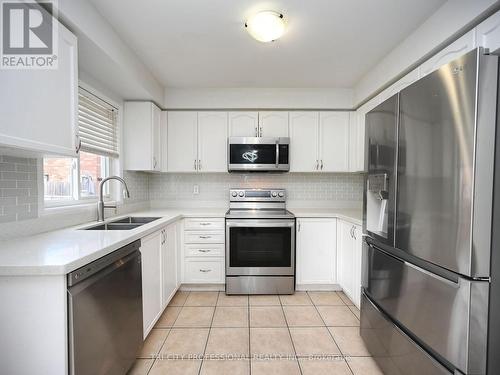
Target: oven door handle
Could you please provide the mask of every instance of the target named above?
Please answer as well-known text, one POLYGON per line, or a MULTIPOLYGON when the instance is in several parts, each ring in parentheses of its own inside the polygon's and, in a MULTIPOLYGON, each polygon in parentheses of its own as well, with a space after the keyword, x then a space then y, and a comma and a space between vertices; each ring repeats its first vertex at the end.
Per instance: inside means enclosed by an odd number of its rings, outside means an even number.
POLYGON ((226 219, 226 227, 258 227, 256 228, 263 227, 295 227, 295 219, 283 219, 285 220, 277 219, 226 219))

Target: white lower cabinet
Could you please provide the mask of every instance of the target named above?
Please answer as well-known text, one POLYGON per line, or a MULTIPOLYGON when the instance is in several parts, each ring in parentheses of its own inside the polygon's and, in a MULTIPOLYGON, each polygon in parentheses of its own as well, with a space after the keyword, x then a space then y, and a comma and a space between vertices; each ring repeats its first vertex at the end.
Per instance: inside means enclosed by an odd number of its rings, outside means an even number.
POLYGON ((141 241, 141 247, 140 249, 142 261, 142 282, 143 316, 143 330, 144 338, 146 337, 163 311, 162 304, 162 264, 161 260, 162 256, 162 231, 159 231, 145 237, 141 241))
POLYGON ((184 220, 184 237, 183 282, 190 284, 219 284, 224 283, 225 258, 224 257, 225 245, 224 222, 224 218, 190 218, 184 220))
POLYGON ((337 263, 338 283, 342 288, 344 292, 354 303, 359 308, 360 306, 361 271, 361 260, 362 244, 361 239, 362 231, 360 225, 355 225, 346 221, 339 220, 337 226, 337 263))
POLYGON ((296 275, 297 277, 296 284, 301 286, 322 284, 327 285, 337 283, 336 249, 337 221, 335 218, 297 218, 296 249, 296 275))
POLYGON ((165 308, 177 290, 178 285, 177 262, 178 255, 177 248, 177 224, 175 223, 169 225, 161 231, 162 235, 162 245, 161 249, 162 265, 162 306, 165 308))

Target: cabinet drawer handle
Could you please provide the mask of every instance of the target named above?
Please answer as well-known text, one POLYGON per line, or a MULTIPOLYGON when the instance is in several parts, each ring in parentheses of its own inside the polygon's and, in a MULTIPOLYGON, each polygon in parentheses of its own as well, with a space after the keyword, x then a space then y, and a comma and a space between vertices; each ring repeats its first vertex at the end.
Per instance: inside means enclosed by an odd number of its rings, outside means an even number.
POLYGON ((211 225, 211 223, 203 222, 201 222, 200 225, 202 226, 206 226, 211 225))
POLYGON ((211 269, 201 269, 198 271, 205 273, 211 272, 211 269))
POLYGON ((199 238, 202 239, 209 239, 212 237, 210 236, 204 236, 200 235, 199 238))
POLYGON ((211 251, 212 250, 204 249, 199 249, 198 251, 203 253, 207 253, 211 251))

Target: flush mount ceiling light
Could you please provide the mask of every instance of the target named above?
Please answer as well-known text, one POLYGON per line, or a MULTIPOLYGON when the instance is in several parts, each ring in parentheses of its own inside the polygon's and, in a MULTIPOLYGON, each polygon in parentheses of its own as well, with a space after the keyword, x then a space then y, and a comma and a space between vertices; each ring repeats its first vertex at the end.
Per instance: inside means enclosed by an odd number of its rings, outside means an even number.
POLYGON ((246 21, 245 26, 250 35, 257 40, 263 42, 269 42, 274 41, 282 36, 285 31, 285 20, 283 14, 273 11, 261 11, 252 16, 246 21))

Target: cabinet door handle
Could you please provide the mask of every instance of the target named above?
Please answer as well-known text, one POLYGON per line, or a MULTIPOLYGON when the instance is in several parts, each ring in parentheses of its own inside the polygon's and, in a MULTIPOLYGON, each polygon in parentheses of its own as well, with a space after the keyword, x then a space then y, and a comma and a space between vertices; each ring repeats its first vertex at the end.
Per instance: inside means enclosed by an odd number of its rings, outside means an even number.
POLYGON ((156 169, 157 163, 156 157, 153 157, 153 169, 156 169))
POLYGON ((74 136, 76 137, 76 153, 78 154, 80 151, 82 143, 79 135, 74 136))
POLYGON ((350 231, 350 235, 352 239, 353 237, 353 227, 351 226, 350 231))
POLYGON ((356 232, 356 228, 357 227, 353 226, 353 237, 356 241, 357 237, 356 232))
POLYGON ((204 273, 211 272, 211 269, 199 269, 199 271, 204 273))
POLYGON ((255 128, 255 136, 258 137, 259 135, 259 129, 257 125, 255 128))
POLYGON ((197 170, 197 159, 195 159, 194 162, 194 170, 197 170))
POLYGON ((318 170, 319 166, 319 160, 316 160, 316 170, 318 170))
POLYGON ((259 131, 259 137, 262 137, 263 136, 263 132, 262 128, 263 130, 262 126, 260 126, 259 131))
POLYGON ((323 160, 321 160, 321 166, 320 167, 322 171, 323 169, 323 160))
POLYGON ((300 232, 301 228, 301 223, 299 220, 298 225, 298 232, 300 232))
POLYGON ((199 158, 198 163, 198 170, 201 170, 202 168, 201 160, 199 158))

